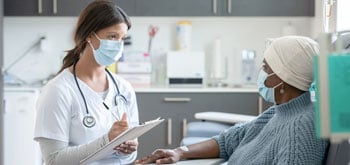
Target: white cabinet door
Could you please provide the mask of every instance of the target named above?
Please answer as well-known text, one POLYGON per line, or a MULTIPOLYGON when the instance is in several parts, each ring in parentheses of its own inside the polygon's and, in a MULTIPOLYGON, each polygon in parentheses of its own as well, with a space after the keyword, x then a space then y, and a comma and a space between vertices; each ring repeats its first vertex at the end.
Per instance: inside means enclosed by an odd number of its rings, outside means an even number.
POLYGON ((33 140, 34 133, 35 117, 35 108, 36 102, 38 95, 38 90, 34 89, 5 89, 4 96, 5 101, 4 122, 4 151, 3 155, 4 159, 4 165, 23 165, 27 164, 36 165, 42 164, 40 149, 38 143, 33 140))

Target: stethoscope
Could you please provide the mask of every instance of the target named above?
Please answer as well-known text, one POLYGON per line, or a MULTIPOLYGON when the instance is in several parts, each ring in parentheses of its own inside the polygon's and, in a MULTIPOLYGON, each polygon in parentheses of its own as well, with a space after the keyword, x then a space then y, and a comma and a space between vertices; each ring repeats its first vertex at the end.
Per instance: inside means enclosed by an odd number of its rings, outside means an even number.
MULTIPOLYGON (((86 100, 78 82, 75 69, 77 61, 73 64, 73 73, 75 81, 76 84, 81 95, 83 99, 86 110, 86 114, 84 117, 82 122, 85 127, 89 128, 93 127, 96 123, 96 122, 95 118, 91 115, 90 116, 86 100)), ((117 90, 117 95, 116 93, 115 99, 114 101, 116 106, 118 106, 118 100, 119 100, 126 105, 128 102, 127 100, 120 92, 116 81, 110 72, 106 69, 105 70, 109 76, 112 80, 117 90)), ((107 109, 109 109, 104 103, 103 104, 107 109)))

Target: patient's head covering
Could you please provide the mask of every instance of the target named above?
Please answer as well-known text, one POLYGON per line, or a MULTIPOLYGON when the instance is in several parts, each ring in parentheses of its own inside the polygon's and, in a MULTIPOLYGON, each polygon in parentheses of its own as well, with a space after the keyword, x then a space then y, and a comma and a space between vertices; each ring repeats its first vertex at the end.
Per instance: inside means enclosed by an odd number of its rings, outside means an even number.
POLYGON ((285 82, 303 91, 308 91, 310 85, 313 80, 313 68, 312 59, 314 55, 319 53, 319 47, 317 43, 313 40, 309 38, 300 36, 286 36, 284 37, 276 38, 267 49, 264 54, 265 60, 271 68, 275 74, 285 82))

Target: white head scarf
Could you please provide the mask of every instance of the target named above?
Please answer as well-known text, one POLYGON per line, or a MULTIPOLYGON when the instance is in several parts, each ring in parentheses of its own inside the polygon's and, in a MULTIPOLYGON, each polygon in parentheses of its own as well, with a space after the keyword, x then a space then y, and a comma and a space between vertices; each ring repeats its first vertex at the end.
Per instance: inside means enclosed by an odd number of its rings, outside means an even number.
POLYGON ((309 38, 300 36, 287 36, 274 39, 270 47, 268 47, 264 54, 264 58, 275 74, 285 82, 303 91, 308 91, 310 85, 313 80, 313 62, 312 64, 313 55, 319 54, 319 47, 317 43, 313 40, 309 38))

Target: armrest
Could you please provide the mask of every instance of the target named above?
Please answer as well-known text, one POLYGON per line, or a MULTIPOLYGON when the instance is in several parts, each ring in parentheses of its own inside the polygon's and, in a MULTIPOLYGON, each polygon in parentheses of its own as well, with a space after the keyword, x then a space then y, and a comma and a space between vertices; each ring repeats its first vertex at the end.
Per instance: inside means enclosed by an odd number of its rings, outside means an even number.
MULTIPOLYGON (((177 165, 191 165, 195 164, 206 165, 220 165, 224 164, 225 160, 220 158, 214 158, 210 159, 196 159, 186 160, 182 160, 176 163, 173 164, 177 165)), ((151 165, 153 165, 152 163, 151 165)))
POLYGON ((206 165, 220 165, 226 161, 223 159, 217 158, 213 158, 211 159, 199 159, 187 160, 183 160, 176 163, 174 164, 179 165, 191 165, 195 164, 206 165))
POLYGON ((254 120, 257 116, 248 115, 244 115, 232 113, 216 112, 198 112, 200 113, 195 113, 195 118, 199 120, 205 120, 221 122, 226 123, 231 123, 231 124, 235 123, 246 122, 254 120))

